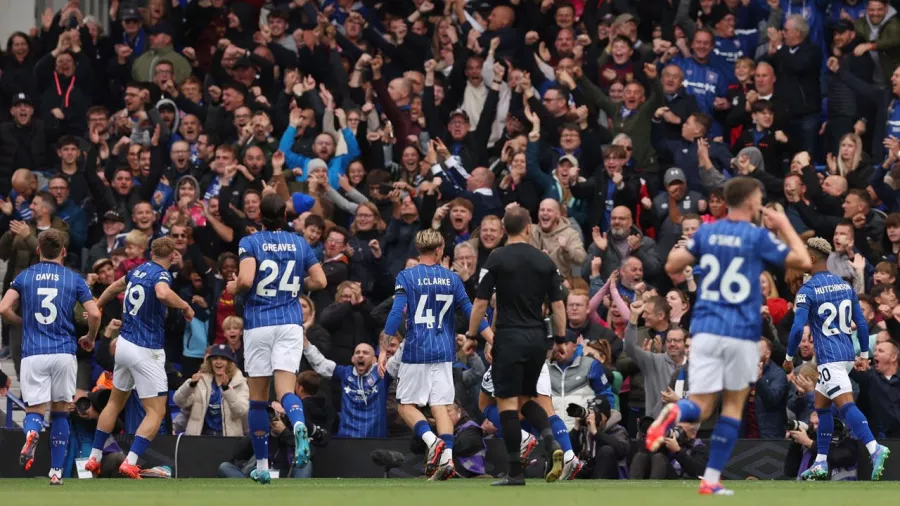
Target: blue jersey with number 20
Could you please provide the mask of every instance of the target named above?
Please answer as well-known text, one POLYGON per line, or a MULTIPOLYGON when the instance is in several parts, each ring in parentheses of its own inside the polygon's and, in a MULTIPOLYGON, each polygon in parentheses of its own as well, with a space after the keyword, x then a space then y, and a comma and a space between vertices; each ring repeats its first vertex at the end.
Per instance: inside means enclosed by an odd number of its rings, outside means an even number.
POLYGON ((260 231, 245 237, 239 243, 239 259, 254 258, 257 265, 253 283, 246 297, 244 315, 245 329, 251 329, 270 326, 294 324, 303 325, 303 320, 299 297, 307 270, 318 262, 312 250, 304 239, 296 234, 284 231, 260 231))
POLYGON ((841 278, 829 272, 817 272, 799 289, 795 301, 795 316, 788 344, 787 355, 793 356, 802 338, 804 327, 809 324, 814 347, 817 364, 826 364, 836 362, 853 362, 856 357, 852 335, 852 324, 856 323, 861 351, 868 352, 868 326, 859 303, 857 295, 849 284, 841 278))
POLYGON ((747 222, 724 219, 711 224, 702 225, 687 244, 687 248, 694 257, 704 274, 700 283, 698 300, 693 313, 691 327, 691 334, 705 333, 747 340, 758 341, 761 335, 761 322, 760 313, 762 298, 759 279, 764 268, 763 261, 781 268, 790 250, 769 231, 747 222))

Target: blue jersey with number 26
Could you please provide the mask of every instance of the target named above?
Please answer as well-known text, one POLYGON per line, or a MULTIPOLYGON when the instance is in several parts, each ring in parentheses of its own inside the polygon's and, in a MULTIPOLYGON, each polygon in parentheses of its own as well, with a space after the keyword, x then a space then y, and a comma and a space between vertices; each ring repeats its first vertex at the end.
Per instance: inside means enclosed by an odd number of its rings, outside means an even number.
POLYGON ((283 231, 267 231, 263 230, 245 237, 239 243, 239 259, 254 258, 257 265, 253 283, 246 297, 244 320, 246 329, 291 324, 302 325, 303 320, 299 297, 307 270, 318 262, 307 242, 301 237, 294 233, 283 231))
POLYGON ((759 280, 765 262, 779 267, 783 265, 790 250, 769 231, 747 222, 724 219, 711 224, 702 225, 686 246, 704 273, 699 290, 698 301, 694 309, 691 324, 691 334, 705 333, 747 340, 758 341, 761 335, 761 325, 760 310, 763 303, 759 280))

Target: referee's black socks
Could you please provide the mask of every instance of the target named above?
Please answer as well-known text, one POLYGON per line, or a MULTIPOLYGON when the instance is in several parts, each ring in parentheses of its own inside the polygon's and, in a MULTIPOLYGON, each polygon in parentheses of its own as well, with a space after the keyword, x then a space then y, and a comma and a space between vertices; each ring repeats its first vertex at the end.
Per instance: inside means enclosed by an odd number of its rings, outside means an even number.
POLYGON ((521 411, 526 421, 539 432, 543 441, 546 452, 549 455, 559 447, 555 439, 547 413, 542 407, 533 400, 530 400, 521 406, 521 411))
POLYGON ((519 419, 518 412, 514 410, 500 411, 500 419, 502 427, 504 443, 508 454, 509 476, 514 477, 522 476, 523 472, 520 456, 521 448, 521 423, 519 419))

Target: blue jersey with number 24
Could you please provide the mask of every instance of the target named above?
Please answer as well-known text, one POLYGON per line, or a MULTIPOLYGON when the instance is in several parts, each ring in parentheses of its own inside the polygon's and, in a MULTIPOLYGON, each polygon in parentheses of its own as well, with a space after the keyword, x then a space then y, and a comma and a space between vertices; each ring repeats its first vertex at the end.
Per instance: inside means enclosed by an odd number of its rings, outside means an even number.
POLYGON ((788 248, 769 231, 747 222, 724 219, 711 224, 702 225, 686 246, 704 273, 700 284, 698 300, 693 313, 691 325, 691 334, 703 333, 754 341, 758 341, 761 336, 761 325, 760 310, 763 303, 759 280, 765 262, 778 267, 782 267, 789 252, 788 248))
POLYGON ((245 237, 239 243, 239 259, 254 258, 257 265, 253 283, 246 297, 244 314, 245 328, 250 329, 278 325, 303 324, 303 320, 299 297, 307 270, 318 262, 312 250, 304 239, 296 234, 284 231, 267 231, 263 230, 245 237))

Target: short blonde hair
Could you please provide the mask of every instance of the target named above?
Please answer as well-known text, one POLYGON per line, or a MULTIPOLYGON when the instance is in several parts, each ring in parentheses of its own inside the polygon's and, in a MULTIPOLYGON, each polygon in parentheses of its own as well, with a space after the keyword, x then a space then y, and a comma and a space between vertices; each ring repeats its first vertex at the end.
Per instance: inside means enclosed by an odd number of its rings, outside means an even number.
POLYGON ((227 316, 223 321, 222 326, 223 330, 228 329, 237 328, 243 331, 244 323, 241 317, 235 316, 227 316))
POLYGON ((149 242, 149 238, 142 232, 136 229, 127 233, 125 237, 125 243, 140 247, 140 248, 145 249, 147 248, 149 242))
POLYGON ((415 243, 416 248, 419 253, 426 253, 434 251, 444 246, 444 239, 440 232, 440 231, 429 228, 420 231, 416 234, 415 243))
POLYGON ((154 240, 151 245, 151 252, 153 257, 160 258, 167 258, 176 251, 176 245, 174 240, 170 237, 162 237, 154 240))

